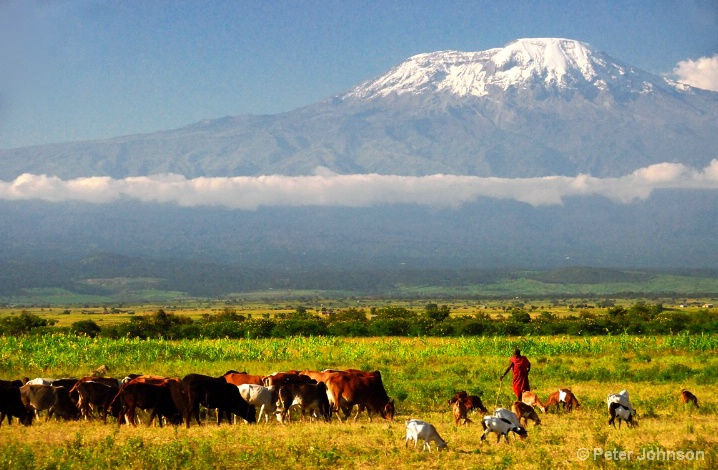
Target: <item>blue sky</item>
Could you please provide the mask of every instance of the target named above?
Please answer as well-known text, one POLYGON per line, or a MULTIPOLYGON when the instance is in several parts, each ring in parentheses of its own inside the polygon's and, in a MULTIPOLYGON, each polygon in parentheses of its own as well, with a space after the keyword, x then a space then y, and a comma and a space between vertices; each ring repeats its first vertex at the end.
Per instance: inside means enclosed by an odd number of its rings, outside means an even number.
POLYGON ((102 138, 174 128, 208 118, 249 113, 271 114, 290 110, 334 96, 367 79, 375 77, 414 54, 439 50, 477 51, 497 47, 522 37, 562 37, 580 40, 623 61, 653 73, 670 75, 680 61, 690 61, 686 70, 706 70, 699 59, 718 58, 718 4, 715 0, 697 1, 443 1, 209 1, 8 1, 0 2, 0 148, 102 138))

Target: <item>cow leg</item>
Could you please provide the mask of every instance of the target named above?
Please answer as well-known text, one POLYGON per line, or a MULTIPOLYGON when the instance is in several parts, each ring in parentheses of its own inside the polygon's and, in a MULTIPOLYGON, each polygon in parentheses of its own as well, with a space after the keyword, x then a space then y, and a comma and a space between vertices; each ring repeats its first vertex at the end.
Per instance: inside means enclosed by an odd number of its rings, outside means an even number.
POLYGON ((126 414, 125 412, 125 417, 127 424, 136 427, 136 416, 135 414, 136 410, 134 406, 132 406, 128 408, 126 414))
POLYGON ((357 410, 354 416, 354 422, 357 422, 359 415, 361 411, 361 406, 357 406, 357 410))

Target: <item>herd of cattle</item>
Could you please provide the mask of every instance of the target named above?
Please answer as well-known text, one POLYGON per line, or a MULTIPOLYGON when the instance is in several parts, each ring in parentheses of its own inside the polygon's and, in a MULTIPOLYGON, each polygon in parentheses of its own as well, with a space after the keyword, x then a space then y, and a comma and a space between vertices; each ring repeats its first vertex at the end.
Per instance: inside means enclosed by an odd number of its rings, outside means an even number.
POLYGON ((133 374, 121 379, 90 376, 83 378, 0 380, 0 426, 6 417, 10 425, 14 416, 23 424, 30 425, 37 412, 47 411, 46 421, 54 415, 64 419, 91 418, 96 411, 106 423, 108 413, 121 424, 137 425, 137 408, 149 411, 148 426, 156 419, 160 426, 164 420, 172 424, 184 424, 189 428, 192 420, 201 425, 200 406, 216 411, 218 425, 226 418, 230 423, 236 416, 252 424, 264 416, 266 421, 274 414, 281 423, 290 420, 290 410, 298 408, 304 418, 330 420, 333 413, 340 419, 348 419, 356 406, 355 422, 361 412, 366 411, 370 421, 373 412, 391 420, 395 414, 394 401, 388 398, 379 371, 367 372, 349 368, 349 370, 299 371, 278 372, 267 376, 253 375, 244 372, 230 371, 218 378, 200 374, 190 374, 181 379, 147 375, 133 374))
MULTIPOLYGON (((218 426, 224 418, 231 423, 236 416, 252 424, 274 415, 283 424, 291 419, 290 411, 297 407, 303 418, 330 420, 333 414, 340 419, 348 419, 356 406, 354 422, 365 410, 370 422, 373 413, 392 420, 395 413, 394 401, 388 397, 379 371, 367 372, 355 369, 341 370, 321 370, 277 372, 266 376, 230 371, 219 378, 192 373, 181 379, 147 375, 133 374, 121 379, 93 376, 83 378, 0 380, 0 426, 5 419, 11 424, 13 416, 23 424, 30 425, 38 412, 47 411, 46 421, 54 415, 64 419, 92 418, 95 411, 106 424, 108 414, 116 418, 118 424, 137 425, 137 408, 150 412, 146 425, 151 425, 156 418, 160 427, 165 420, 174 425, 184 424, 189 428, 192 420, 201 425, 200 406, 215 411, 218 426)), ((542 402, 534 392, 523 392, 521 401, 513 402, 511 409, 496 408, 493 414, 484 416, 481 422, 484 431, 482 441, 491 433, 496 433, 498 441, 512 432, 521 438, 526 438, 528 419, 536 425, 542 423, 535 409, 545 412, 554 406, 569 412, 580 406, 576 397, 569 388, 560 388, 542 402)), ((421 420, 413 419, 406 422, 406 445, 424 440, 423 449, 430 449, 430 441, 441 451, 448 447, 433 425, 421 420)), ((627 390, 615 394, 608 394, 609 425, 625 422, 630 428, 636 424, 636 411, 630 403, 627 390)), ((466 414, 474 409, 488 414, 480 398, 462 391, 457 393, 449 401, 456 426, 472 422, 466 414)), ((684 389, 681 393, 682 401, 699 407, 696 396, 684 389)))

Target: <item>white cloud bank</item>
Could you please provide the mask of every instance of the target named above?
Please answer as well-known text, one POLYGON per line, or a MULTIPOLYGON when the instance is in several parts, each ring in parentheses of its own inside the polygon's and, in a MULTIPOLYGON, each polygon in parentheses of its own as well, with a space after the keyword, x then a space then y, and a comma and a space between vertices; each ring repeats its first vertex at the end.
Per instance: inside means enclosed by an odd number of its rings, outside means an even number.
POLYGON ((681 61, 680 60, 672 72, 678 77, 678 81, 702 89, 713 91, 718 91, 718 53, 710 57, 702 57, 695 61, 691 60, 681 61))
POLYGON ((126 199, 160 203, 172 203, 187 207, 202 206, 224 206, 235 209, 252 210, 262 207, 334 206, 343 207, 362 207, 391 204, 413 204, 438 207, 457 207, 484 197, 519 201, 535 206, 562 204, 565 197, 602 196, 619 203, 628 203, 647 199, 655 189, 691 189, 718 190, 718 160, 714 160, 706 168, 699 171, 676 163, 661 163, 637 170, 626 176, 615 178, 597 178, 587 175, 572 177, 557 176, 530 178, 507 178, 442 175, 415 177, 371 174, 337 175, 322 171, 315 176, 205 177, 188 179, 180 175, 171 174, 115 179, 104 177, 79 178, 65 181, 53 176, 24 174, 11 182, 0 182, 0 200, 86 201, 92 203, 104 203, 126 199))

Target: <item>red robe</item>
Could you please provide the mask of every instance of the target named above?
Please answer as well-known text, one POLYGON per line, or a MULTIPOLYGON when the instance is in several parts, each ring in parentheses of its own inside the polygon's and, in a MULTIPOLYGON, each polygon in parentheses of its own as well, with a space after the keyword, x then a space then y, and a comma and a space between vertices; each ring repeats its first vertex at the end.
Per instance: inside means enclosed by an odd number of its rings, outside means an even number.
POLYGON ((530 367, 530 363, 527 357, 523 356, 516 357, 512 356, 509 361, 513 364, 513 380, 512 384, 513 390, 518 400, 521 400, 522 391, 530 391, 529 379, 528 376, 530 367))

